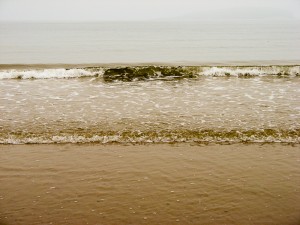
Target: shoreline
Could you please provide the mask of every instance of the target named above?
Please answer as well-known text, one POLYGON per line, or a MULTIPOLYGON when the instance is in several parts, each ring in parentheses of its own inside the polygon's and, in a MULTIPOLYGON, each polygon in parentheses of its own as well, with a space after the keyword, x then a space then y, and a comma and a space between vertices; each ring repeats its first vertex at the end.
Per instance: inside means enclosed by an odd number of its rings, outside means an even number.
POLYGON ((144 147, 142 146, 151 147, 157 147, 163 146, 172 147, 176 146, 177 147, 194 147, 227 146, 257 146, 255 147, 264 146, 283 146, 300 147, 300 143, 290 142, 208 142, 202 141, 204 142, 169 142, 165 143, 161 142, 152 143, 148 142, 127 142, 119 143, 115 142, 103 143, 95 142, 77 143, 73 143, 69 142, 65 143, 37 143, 15 144, 0 144, 0 149, 5 148, 9 146, 16 146, 16 148, 22 148, 22 146, 29 147, 41 146, 51 147, 60 146, 62 147, 67 146, 71 146, 94 147, 110 147, 108 146, 115 147, 113 146, 122 147, 144 147))

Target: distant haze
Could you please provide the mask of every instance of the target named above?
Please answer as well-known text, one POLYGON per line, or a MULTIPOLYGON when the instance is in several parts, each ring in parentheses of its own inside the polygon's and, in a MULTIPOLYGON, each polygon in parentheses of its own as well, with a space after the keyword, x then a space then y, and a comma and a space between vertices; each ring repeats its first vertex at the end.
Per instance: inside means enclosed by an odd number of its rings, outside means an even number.
POLYGON ((273 20, 290 19, 300 19, 300 0, 294 0, 221 0, 50 0, 0 0, 0 21, 9 21, 24 22, 28 21, 37 22, 76 22, 99 21, 129 21, 166 20, 241 20, 255 19, 260 20, 269 19, 273 20))

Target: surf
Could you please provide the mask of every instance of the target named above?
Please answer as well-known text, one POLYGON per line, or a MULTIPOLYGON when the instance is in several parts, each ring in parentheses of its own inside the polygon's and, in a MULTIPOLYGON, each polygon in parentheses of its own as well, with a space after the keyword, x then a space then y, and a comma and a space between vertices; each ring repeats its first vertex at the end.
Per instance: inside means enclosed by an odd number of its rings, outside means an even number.
POLYGON ((11 79, 72 79, 90 77, 96 77, 103 78, 104 81, 121 81, 148 80, 159 79, 163 80, 178 79, 194 79, 203 76, 222 77, 226 77, 230 76, 235 77, 246 77, 269 76, 281 77, 292 76, 300 76, 300 66, 298 65, 290 66, 292 65, 280 66, 169 66, 152 65, 148 66, 132 66, 110 67, 104 67, 62 68, 40 69, 0 69, 0 80, 11 79))

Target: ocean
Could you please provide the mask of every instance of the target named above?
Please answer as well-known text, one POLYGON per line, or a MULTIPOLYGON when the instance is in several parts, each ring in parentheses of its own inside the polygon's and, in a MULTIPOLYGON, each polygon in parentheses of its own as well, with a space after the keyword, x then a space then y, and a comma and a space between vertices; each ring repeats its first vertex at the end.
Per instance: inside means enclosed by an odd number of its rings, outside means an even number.
POLYGON ((90 63, 103 64, 107 63, 130 64, 150 63, 159 64, 166 63, 182 65, 215 64, 230 64, 234 65, 238 63, 242 65, 281 64, 299 64, 300 33, 299 29, 300 21, 263 21, 185 22, 158 22, 112 22, 90 23, 0 23, 0 64, 79 64, 90 63))
POLYGON ((62 24, 58 23, 46 24, 41 23, 31 24, 1 23, 0 46, 1 50, 0 85, 0 144, 38 143, 87 143, 91 142, 106 143, 223 142, 286 142, 299 143, 300 123, 299 79, 300 75, 300 31, 297 23, 257 23, 253 22, 224 24, 209 22, 204 23, 186 22, 145 22, 62 24))

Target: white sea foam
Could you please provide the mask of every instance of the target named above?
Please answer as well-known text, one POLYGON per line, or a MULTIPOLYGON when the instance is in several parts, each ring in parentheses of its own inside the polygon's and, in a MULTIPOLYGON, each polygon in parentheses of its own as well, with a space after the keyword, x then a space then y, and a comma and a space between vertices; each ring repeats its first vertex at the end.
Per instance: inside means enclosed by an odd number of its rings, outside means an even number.
POLYGON ((209 76, 257 76, 278 75, 290 75, 294 76, 296 75, 300 75, 300 66, 284 67, 286 66, 269 66, 267 67, 204 67, 200 75, 209 76))
MULTIPOLYGON (((105 73, 105 69, 101 67, 95 68, 79 68, 67 69, 63 68, 57 69, 33 69, 19 70, 15 69, 7 70, 0 70, 0 80, 3 79, 47 79, 54 78, 58 79, 67 78, 75 78, 86 77, 101 76, 105 73)), ((199 66, 197 70, 199 76, 264 76, 273 75, 300 76, 300 66, 269 66, 253 67, 255 66, 243 67, 234 66, 228 67, 203 67, 199 66)), ((186 73, 190 72, 189 67, 185 67, 186 73)), ((190 70, 195 72, 195 66, 190 70)), ((179 72, 181 69, 179 66, 178 68, 179 72)), ((160 73, 159 69, 156 73, 160 73)), ((157 68, 162 68, 158 66, 157 68)))
POLYGON ((75 78, 92 76, 101 75, 104 73, 103 69, 99 68, 99 70, 95 71, 90 70, 86 69, 67 69, 61 68, 59 69, 45 69, 39 70, 35 69, 31 70, 0 70, 0 80, 3 79, 36 79, 65 78, 75 78))
POLYGON ((79 135, 54 136, 50 137, 43 136, 37 137, 20 137, 12 136, 5 138, 0 138, 0 144, 40 144, 63 143, 100 143, 104 144, 115 143, 183 143, 202 142, 225 143, 223 142, 234 143, 246 142, 253 143, 259 143, 263 142, 270 143, 300 143, 300 137, 292 136, 283 136, 279 135, 271 136, 260 136, 254 135, 250 136, 241 134, 240 136, 233 137, 229 137, 207 136, 201 138, 195 137, 178 137, 177 135, 165 136, 159 136, 155 137, 145 136, 138 137, 134 136, 130 137, 123 137, 119 135, 113 135, 101 136, 95 135, 91 137, 87 137, 79 135))

